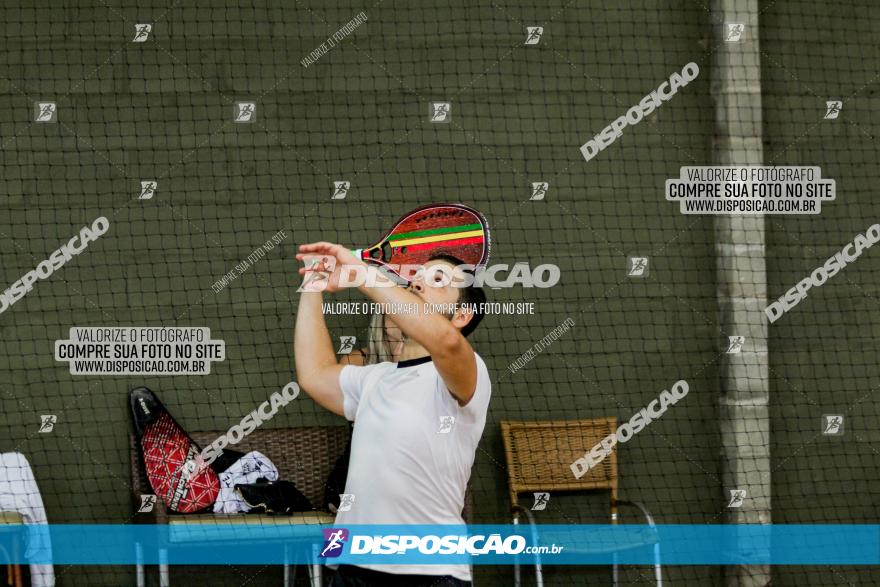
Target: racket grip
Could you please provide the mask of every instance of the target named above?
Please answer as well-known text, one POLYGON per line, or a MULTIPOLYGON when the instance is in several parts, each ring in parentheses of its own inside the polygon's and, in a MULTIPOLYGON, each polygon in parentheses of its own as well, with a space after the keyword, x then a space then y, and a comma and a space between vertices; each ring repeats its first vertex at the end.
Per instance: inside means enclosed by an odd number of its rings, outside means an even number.
POLYGON ((361 260, 363 259, 363 249, 353 249, 349 251, 358 259, 361 260))

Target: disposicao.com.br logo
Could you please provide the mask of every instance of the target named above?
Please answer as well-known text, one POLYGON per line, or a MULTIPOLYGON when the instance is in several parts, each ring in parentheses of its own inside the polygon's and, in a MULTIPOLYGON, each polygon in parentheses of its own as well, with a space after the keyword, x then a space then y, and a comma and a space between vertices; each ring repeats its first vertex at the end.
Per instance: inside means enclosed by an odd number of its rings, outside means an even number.
POLYGON ((319 556, 325 558, 333 558, 338 557, 342 554, 345 544, 348 540, 349 536, 348 530, 343 528, 323 528, 324 539, 324 543, 319 556))
POLYGON ((348 543, 348 555, 464 555, 469 556, 492 555, 545 554, 560 554, 565 547, 554 544, 548 546, 528 546, 525 536, 511 535, 504 537, 500 534, 476 535, 451 534, 443 535, 408 535, 400 534, 378 535, 350 534, 348 529, 342 528, 324 529, 324 543, 320 556, 326 558, 340 556, 348 543))

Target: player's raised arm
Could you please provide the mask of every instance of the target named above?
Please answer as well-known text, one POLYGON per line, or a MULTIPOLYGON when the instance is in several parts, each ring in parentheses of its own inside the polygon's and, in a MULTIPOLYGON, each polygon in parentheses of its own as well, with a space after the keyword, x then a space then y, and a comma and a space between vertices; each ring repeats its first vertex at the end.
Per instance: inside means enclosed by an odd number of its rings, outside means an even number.
MULTIPOLYGON (((386 306, 400 308, 401 312, 390 312, 386 315, 403 333, 421 346, 431 357, 450 392, 462 406, 467 404, 474 395, 477 381, 477 365, 474 351, 463 335, 461 330, 473 319, 474 314, 462 308, 446 316, 428 308, 439 306, 452 306, 461 302, 459 289, 449 284, 445 286, 428 285, 423 277, 413 280, 411 288, 397 287, 381 274, 374 274, 371 285, 366 281, 360 282, 358 289, 372 300, 386 306)), ((324 291, 336 291, 352 286, 347 279, 339 280, 343 271, 350 275, 349 268, 359 265, 366 267, 365 263, 353 255, 349 249, 335 243, 319 242, 300 246, 297 260, 305 260, 309 255, 331 257, 335 260, 335 267, 327 278, 324 291)), ((302 267, 299 272, 307 278, 312 270, 302 267)), ((426 271, 434 278, 436 263, 426 271)), ((441 261, 450 270, 456 263, 441 261)), ((327 334, 328 348, 332 351, 327 334)), ((300 359, 297 355, 297 366, 300 359)))
POLYGON ((297 379, 300 387, 321 406, 339 415, 343 415, 343 397, 339 382, 339 374, 343 366, 338 364, 322 311, 322 294, 318 292, 303 292, 300 296, 294 335, 294 351, 297 379))
MULTIPOLYGON (((428 308, 453 306, 461 302, 460 291, 452 286, 434 287, 424 283, 432 274, 432 268, 428 267, 425 276, 414 279, 409 288, 360 286, 359 290, 375 302, 404 310, 389 313, 388 317, 408 337, 420 344, 429 354, 449 391, 462 407, 469 403, 476 389, 477 379, 477 366, 475 352, 461 331, 473 319, 473 313, 461 308, 445 315, 428 308)), ((378 286, 385 277, 380 275, 376 278, 378 286)))

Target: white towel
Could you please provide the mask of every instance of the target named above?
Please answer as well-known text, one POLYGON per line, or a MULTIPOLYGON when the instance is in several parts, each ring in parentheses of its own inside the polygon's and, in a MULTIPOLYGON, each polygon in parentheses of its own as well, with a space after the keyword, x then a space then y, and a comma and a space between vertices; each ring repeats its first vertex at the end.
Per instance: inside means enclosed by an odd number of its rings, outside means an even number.
POLYGON ((264 455, 257 451, 253 451, 246 454, 234 463, 219 476, 221 489, 214 505, 214 513, 237 513, 250 511, 251 507, 238 496, 234 490, 235 484, 249 484, 254 483, 260 478, 265 478, 270 481, 278 481, 279 473, 274 464, 264 455))
MULTIPOLYGON (((0 453, 0 511, 11 511, 21 513, 25 524, 47 524, 48 522, 39 489, 29 463, 23 454, 15 452, 0 453)), ((52 564, 32 564, 30 567, 32 587, 53 587, 56 583, 52 564)), ((33 540, 29 540, 25 553, 27 557, 48 556, 51 560, 52 548, 48 533, 40 532, 33 540)))

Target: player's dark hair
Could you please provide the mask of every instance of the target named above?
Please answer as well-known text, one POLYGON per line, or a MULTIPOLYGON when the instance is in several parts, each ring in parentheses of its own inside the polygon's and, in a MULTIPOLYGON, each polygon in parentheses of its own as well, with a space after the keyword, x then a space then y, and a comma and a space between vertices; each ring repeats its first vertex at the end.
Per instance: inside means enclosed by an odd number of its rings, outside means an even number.
MULTIPOLYGON (((487 298, 483 288, 473 284, 467 287, 459 288, 459 297, 458 302, 460 306, 472 311, 472 319, 461 330, 462 335, 466 337, 475 330, 484 317, 483 307, 486 302, 487 298)), ((430 257, 429 261, 440 260, 456 266, 465 265, 464 261, 448 254, 437 254, 430 257)), ((462 269, 464 273, 474 275, 474 270, 462 269)))

